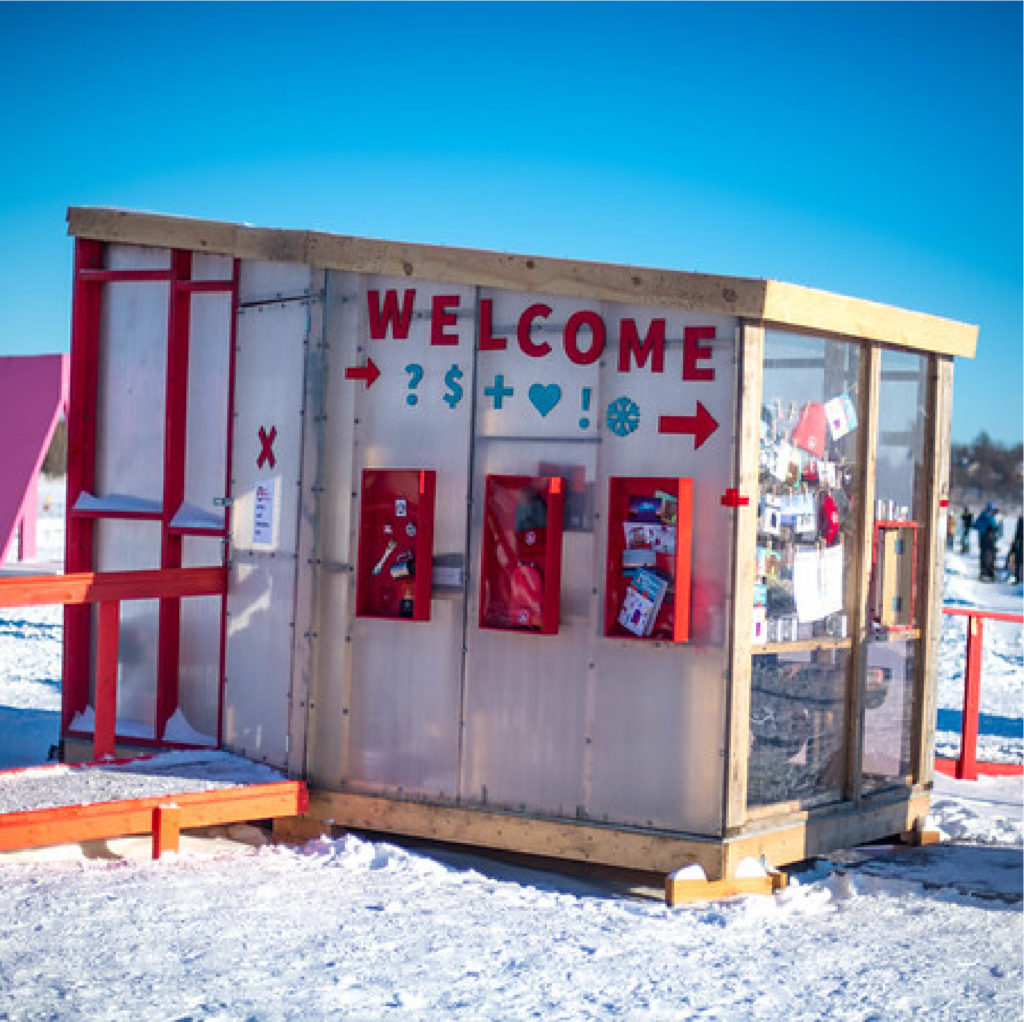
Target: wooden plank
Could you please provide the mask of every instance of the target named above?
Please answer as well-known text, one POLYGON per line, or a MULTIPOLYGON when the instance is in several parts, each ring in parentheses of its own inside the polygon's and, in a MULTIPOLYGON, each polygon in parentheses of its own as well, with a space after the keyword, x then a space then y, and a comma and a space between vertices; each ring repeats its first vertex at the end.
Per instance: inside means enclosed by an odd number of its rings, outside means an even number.
POLYGON ((469 285, 696 311, 733 316, 947 354, 973 358, 976 346, 977 327, 908 310, 775 281, 377 240, 307 231, 279 230, 98 207, 70 207, 67 214, 69 234, 80 238, 229 254, 239 258, 301 263, 318 267, 417 280, 445 281, 469 285))
POLYGON ((724 876, 732 875, 743 858, 764 858, 774 866, 781 866, 902 833, 912 827, 916 819, 927 816, 930 804, 929 792, 914 788, 902 797, 893 797, 887 793, 865 801, 855 807, 847 804, 761 823, 754 829, 726 840, 724 850, 724 876))
POLYGON ((927 476, 922 512, 924 527, 921 531, 923 575, 918 616, 921 626, 920 646, 922 663, 915 680, 911 763, 914 779, 921 784, 933 778, 935 733, 937 712, 936 695, 942 621, 942 606, 946 533, 945 518, 948 509, 950 466, 950 444, 953 366, 951 359, 934 356, 930 367, 928 404, 931 410, 925 448, 926 465, 931 469, 927 476))
POLYGON ((922 313, 781 282, 770 280, 766 282, 766 294, 763 317, 766 321, 882 342, 901 347, 959 357, 975 357, 978 330, 976 326, 922 313))
POLYGON ((870 628, 869 598, 871 581, 878 438, 878 410, 881 381, 881 349, 876 345, 865 345, 862 349, 860 375, 864 417, 857 450, 858 467, 857 492, 860 496, 856 509, 856 527, 846 605, 851 608, 850 633, 853 643, 848 672, 845 740, 847 753, 844 792, 847 798, 855 802, 860 800, 862 781, 867 645, 870 628))
POLYGON ((669 875, 665 882, 665 899, 669 907, 696 902, 720 900, 739 895, 772 895, 776 889, 776 882, 772 875, 766 875, 762 877, 737 878, 714 880, 686 879, 677 879, 669 875))
POLYGON ((154 809, 173 803, 179 808, 179 828, 199 827, 296 815, 307 811, 309 802, 305 784, 300 781, 281 781, 263 784, 130 800, 17 812, 0 815, 0 851, 148 833, 152 830, 154 809))
POLYGON ((93 760, 114 756, 117 707, 117 689, 119 648, 120 604, 116 601, 105 601, 99 605, 97 629, 97 646, 94 702, 95 706, 95 716, 93 746, 93 760))
POLYGON ((744 322, 740 328, 740 389, 737 397, 736 456, 736 485, 740 495, 749 502, 734 509, 733 532, 734 546, 731 645, 726 697, 726 760, 723 821, 726 834, 742 825, 746 819, 748 766, 750 742, 750 703, 753 589, 756 560, 760 433, 764 344, 764 330, 759 326, 744 322))
POLYGON ((162 569, 95 573, 89 572, 55 575, 0 578, 0 607, 11 607, 53 604, 73 605, 117 600, 210 595, 222 595, 226 590, 226 569, 222 566, 192 568, 162 569))
POLYGON ((698 862, 710 878, 721 877, 721 843, 716 839, 660 833, 600 825, 541 819, 517 814, 399 801, 383 798, 320 790, 311 793, 309 817, 329 825, 425 838, 433 840, 655 872, 668 873, 688 862, 698 862))

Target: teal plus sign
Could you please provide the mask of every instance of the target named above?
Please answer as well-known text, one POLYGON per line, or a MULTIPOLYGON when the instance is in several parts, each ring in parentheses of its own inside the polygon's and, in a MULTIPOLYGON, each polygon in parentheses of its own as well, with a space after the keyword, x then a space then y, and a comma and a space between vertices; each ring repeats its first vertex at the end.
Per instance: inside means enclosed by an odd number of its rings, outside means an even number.
POLYGON ((503 374, 497 374, 492 385, 484 389, 484 394, 493 398, 493 408, 496 410, 501 410, 503 406, 503 400, 506 396, 511 397, 514 393, 514 389, 510 387, 505 387, 503 374))

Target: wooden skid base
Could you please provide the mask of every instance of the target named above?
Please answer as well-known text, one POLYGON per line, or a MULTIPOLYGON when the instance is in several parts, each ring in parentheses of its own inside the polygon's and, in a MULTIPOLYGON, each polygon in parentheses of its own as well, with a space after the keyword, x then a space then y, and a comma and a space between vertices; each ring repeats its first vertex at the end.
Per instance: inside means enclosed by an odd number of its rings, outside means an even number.
POLYGON ((178 848, 178 835, 181 829, 245 822, 300 814, 308 810, 308 793, 302 781, 281 781, 271 783, 130 800, 15 812, 0 815, 0 851, 5 851, 141 834, 152 833, 154 858, 178 848))
POLYGON ((770 895, 788 886, 788 876, 780 871, 772 871, 763 877, 723 879, 719 880, 677 879, 671 876, 667 877, 665 883, 665 900, 670 907, 694 902, 719 900, 739 895, 753 894, 760 895, 770 895))
MULTIPOLYGON (((858 808, 840 806, 813 814, 804 812, 776 821, 761 821, 760 829, 720 839, 681 835, 580 822, 550 820, 508 813, 403 801, 316 789, 311 794, 308 814, 275 827, 275 836, 283 840, 303 841, 330 832, 332 827, 375 831, 547 857, 602 864, 623 869, 666 874, 695 862, 712 881, 733 879, 743 858, 765 859, 776 867, 904 832, 929 813, 929 793, 918 790, 858 808)), ((703 898, 727 896, 706 893, 703 898)))

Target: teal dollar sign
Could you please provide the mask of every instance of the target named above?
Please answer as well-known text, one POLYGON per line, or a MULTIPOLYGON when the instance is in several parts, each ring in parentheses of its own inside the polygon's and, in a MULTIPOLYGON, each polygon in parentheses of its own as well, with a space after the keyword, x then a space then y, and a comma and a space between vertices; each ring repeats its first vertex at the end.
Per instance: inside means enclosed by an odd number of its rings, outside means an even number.
POLYGON ((464 374, 457 364, 453 364, 445 375, 444 380, 448 392, 443 395, 443 399, 448 405, 450 409, 454 409, 461 400, 464 394, 464 390, 460 382, 464 374))

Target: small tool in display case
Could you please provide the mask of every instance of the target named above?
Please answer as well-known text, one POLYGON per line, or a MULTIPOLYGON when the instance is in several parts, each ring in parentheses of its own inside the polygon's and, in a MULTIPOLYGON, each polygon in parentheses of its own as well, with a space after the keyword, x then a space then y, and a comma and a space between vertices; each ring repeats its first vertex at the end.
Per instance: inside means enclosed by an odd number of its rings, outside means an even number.
POLYGON ((364 469, 362 474, 357 581, 356 614, 361 617, 392 618, 426 621, 430 618, 432 559, 436 479, 433 470, 364 469))
POLYGON ((564 509, 564 482, 561 477, 489 475, 487 479, 483 530, 479 624, 482 628, 503 629, 551 635, 558 632, 561 577, 561 555, 564 509))
POLYGON ((605 635, 635 639, 684 642, 690 639, 690 599, 693 484, 691 479, 663 477, 619 477, 610 479, 605 612, 605 635))

